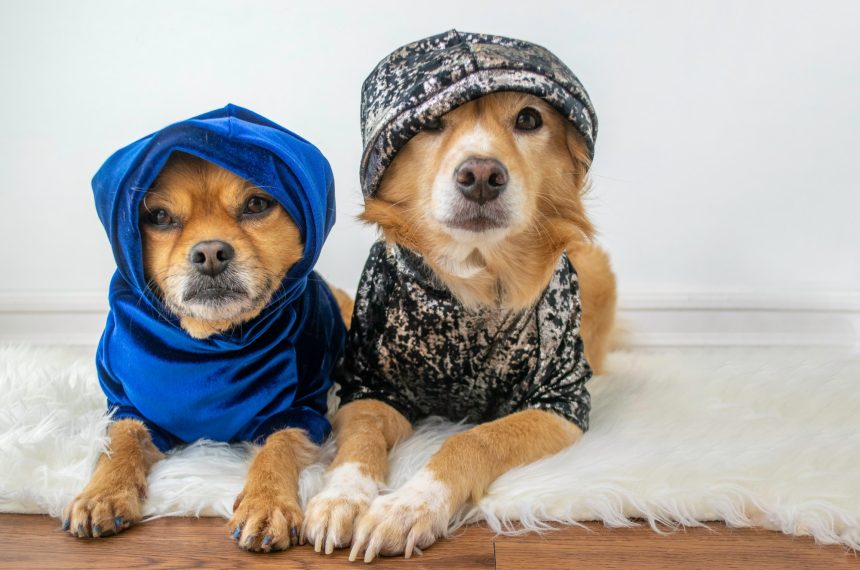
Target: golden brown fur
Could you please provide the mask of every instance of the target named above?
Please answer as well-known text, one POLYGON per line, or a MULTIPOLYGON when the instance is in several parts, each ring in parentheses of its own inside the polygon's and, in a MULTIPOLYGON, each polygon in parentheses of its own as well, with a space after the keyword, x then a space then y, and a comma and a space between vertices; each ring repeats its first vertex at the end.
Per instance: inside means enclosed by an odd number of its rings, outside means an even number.
POLYGON ((174 154, 141 203, 144 270, 170 309, 180 317, 183 328, 196 338, 205 338, 253 318, 260 312, 282 281, 288 269, 301 258, 303 247, 299 230, 283 208, 276 206, 269 208, 262 216, 237 219, 249 198, 256 195, 268 197, 265 193, 233 173, 202 159, 185 154, 174 154), (247 301, 222 318, 213 320, 200 318, 189 311, 177 290, 191 247, 200 242, 215 239, 229 242, 236 250, 235 262, 246 270, 252 282, 247 301), (173 218, 183 221, 180 226, 163 229, 145 221, 145 215, 164 208, 173 218))
MULTIPOLYGON (((192 337, 205 338, 254 318, 268 302, 291 266, 299 260, 303 251, 299 230, 283 208, 275 202, 259 215, 244 216, 243 209, 252 197, 269 196, 235 174, 194 156, 177 153, 172 156, 142 201, 140 222, 145 276, 170 310, 180 317, 180 324, 192 337), (197 243, 209 240, 229 241, 236 253, 231 262, 247 287, 246 298, 217 306, 206 319, 184 299, 184 288, 188 284, 190 251, 197 243), (161 209, 168 218, 182 222, 174 225, 155 225, 151 219, 161 209)), ((297 493, 299 471, 313 460, 316 448, 301 429, 284 429, 269 436, 252 463, 244 489, 237 499, 229 529, 243 549, 266 551, 284 549, 297 542, 302 519, 297 493)), ((101 537, 118 533, 141 519, 141 503, 146 494, 146 477, 153 463, 161 457, 143 423, 125 418, 110 425, 110 452, 102 456, 88 485, 65 511, 65 526, 77 537, 101 537)), ((333 288, 341 309, 352 314, 352 300, 344 293, 333 288)))
POLYGON ((163 456, 154 445, 144 424, 136 420, 126 419, 111 424, 109 433, 111 454, 103 454, 99 459, 94 473, 88 485, 67 508, 64 515, 64 527, 77 537, 99 537, 113 535, 140 520, 142 503, 146 495, 147 484, 146 478, 151 466, 163 456))
MULTIPOLYGON (((591 241, 595 232, 584 210, 583 197, 588 187, 589 160, 584 143, 573 127, 541 99, 520 93, 495 93, 463 105, 442 117, 442 130, 419 133, 402 149, 387 170, 376 197, 368 200, 362 219, 379 227, 387 240, 420 252, 438 277, 466 306, 523 309, 530 307, 546 287, 560 255, 567 250, 580 279, 583 335, 587 357, 595 371, 602 371, 614 320, 616 297, 615 279, 606 253, 591 241), (456 165, 477 153, 478 157, 497 159, 508 169, 513 190, 519 193, 512 224, 503 231, 474 238, 451 230, 440 219, 439 187, 450 183, 456 165), (539 111, 544 123, 540 129, 524 133, 512 129, 518 113, 527 106, 539 111)), ((319 551, 324 540, 326 553, 353 542, 352 560, 363 550, 367 562, 379 554, 411 554, 414 547, 426 547, 445 532, 447 518, 468 501, 478 501, 492 481, 507 470, 562 450, 582 436, 579 427, 547 411, 527 410, 476 427, 449 439, 428 463, 423 475, 437 491, 426 500, 395 493, 368 506, 345 494, 337 499, 312 500, 307 513, 306 530, 319 551)), ((334 419, 339 450, 330 470, 352 463, 371 480, 382 481, 387 467, 387 454, 394 442, 412 432, 402 415, 381 402, 357 401, 343 407, 334 419)))
POLYGON ((550 412, 532 409, 521 411, 452 436, 430 460, 427 467, 437 474, 438 479, 453 489, 453 502, 460 505, 468 501, 475 502, 481 498, 491 483, 502 474, 515 467, 527 464, 554 453, 574 443, 583 433, 573 424, 550 412), (461 468, 467 465, 471 476, 463 478, 461 468))
POLYGON ((329 287, 337 303, 346 328, 349 329, 351 324, 351 319, 354 307, 354 299, 346 292, 336 287, 329 284, 329 287))
POLYGON ((228 524, 240 546, 249 550, 282 550, 297 544, 299 531, 303 520, 297 493, 299 475, 302 469, 314 461, 316 454, 316 447, 308 438, 303 429, 285 429, 271 435, 255 457, 249 470, 244 489, 235 500, 233 516, 228 524))
POLYGON ((386 460, 386 453, 395 443, 411 434, 412 429, 408 421, 386 404, 372 400, 345 405, 336 416, 333 427, 338 436, 339 455, 331 463, 331 469, 357 458, 367 458, 361 464, 361 473, 377 481, 384 481, 388 471, 388 464, 386 460))

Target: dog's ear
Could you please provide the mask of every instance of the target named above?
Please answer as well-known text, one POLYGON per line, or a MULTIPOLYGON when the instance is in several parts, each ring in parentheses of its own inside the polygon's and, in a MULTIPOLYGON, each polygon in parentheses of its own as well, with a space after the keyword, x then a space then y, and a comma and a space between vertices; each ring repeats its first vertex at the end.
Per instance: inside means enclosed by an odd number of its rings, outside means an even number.
POLYGON ((588 182, 587 178, 588 172, 591 166, 591 159, 584 139, 572 124, 566 124, 566 143, 574 171, 577 186, 583 194, 588 191, 588 182))
POLYGON ((419 242, 413 228, 408 224, 404 222, 405 218, 401 208, 396 204, 380 198, 368 198, 365 202, 365 208, 358 218, 363 222, 377 225, 381 230, 386 241, 396 243, 410 249, 419 250, 419 242))
POLYGON ((590 185, 588 174, 591 164, 590 156, 585 141, 572 124, 566 124, 566 145, 571 166, 570 176, 563 178, 565 187, 559 194, 565 198, 557 200, 555 205, 563 214, 563 218, 566 223, 558 224, 556 230, 560 238, 569 242, 585 240, 590 241, 594 236, 595 231, 585 211, 583 199, 588 192, 590 185))

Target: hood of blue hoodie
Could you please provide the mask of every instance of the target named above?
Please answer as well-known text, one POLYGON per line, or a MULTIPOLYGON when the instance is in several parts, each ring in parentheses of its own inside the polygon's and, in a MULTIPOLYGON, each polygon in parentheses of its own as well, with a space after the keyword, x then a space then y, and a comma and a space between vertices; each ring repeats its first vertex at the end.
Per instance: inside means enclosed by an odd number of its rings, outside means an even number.
POLYGON ((96 355, 100 380, 115 418, 134 418, 145 422, 161 450, 202 438, 224 441, 255 441, 283 427, 302 427, 318 442, 329 433, 325 401, 333 369, 342 351, 345 332, 336 303, 327 287, 312 270, 335 219, 335 198, 332 172, 326 158, 308 141, 259 115, 235 105, 228 106, 166 127, 115 152, 96 173, 92 184, 98 215, 108 235, 117 267, 110 289, 110 314, 96 355), (202 340, 190 337, 147 284, 143 269, 139 214, 140 201, 172 153, 178 151, 192 154, 227 169, 263 189, 282 205, 300 230, 304 244, 303 256, 288 272, 279 289, 257 317, 237 328, 202 340))

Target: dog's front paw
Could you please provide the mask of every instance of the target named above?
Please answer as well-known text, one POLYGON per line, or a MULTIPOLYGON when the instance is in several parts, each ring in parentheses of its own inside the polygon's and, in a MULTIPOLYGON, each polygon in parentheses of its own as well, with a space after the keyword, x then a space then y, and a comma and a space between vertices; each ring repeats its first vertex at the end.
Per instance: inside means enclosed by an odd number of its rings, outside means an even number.
POLYGON ((141 491, 136 487, 119 486, 115 488, 100 486, 96 488, 87 488, 68 506, 64 514, 63 529, 80 538, 97 538, 115 535, 141 519, 141 491))
POLYGON ((436 479, 430 471, 422 470, 394 493, 377 498, 358 523, 349 559, 353 562, 363 549, 365 562, 370 562, 378 555, 397 555, 403 553, 407 559, 416 551, 430 546, 440 537, 446 535, 450 513, 450 492, 447 486, 436 479))
POLYGON ((324 546, 326 554, 331 554, 335 548, 347 547, 352 539, 355 522, 367 509, 378 493, 378 483, 362 473, 357 464, 347 463, 334 468, 327 476, 326 484, 322 492, 311 499, 305 512, 305 522, 302 529, 301 542, 307 541, 313 544, 316 551, 321 552, 324 546))
POLYGON ((265 492, 249 492, 243 491, 237 498, 234 504, 234 513, 228 524, 232 537, 242 549, 252 551, 267 552, 287 549, 298 542, 298 531, 302 523, 302 512, 296 500, 265 492))

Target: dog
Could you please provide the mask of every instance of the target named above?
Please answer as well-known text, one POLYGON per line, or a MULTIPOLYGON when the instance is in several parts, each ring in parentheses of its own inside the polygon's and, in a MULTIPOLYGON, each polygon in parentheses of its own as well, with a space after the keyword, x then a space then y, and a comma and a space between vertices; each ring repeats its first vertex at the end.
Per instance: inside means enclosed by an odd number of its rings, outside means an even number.
MULTIPOLYGON (((319 235, 301 228, 282 202, 293 202, 208 159, 173 149, 140 200, 119 201, 135 207, 145 292, 135 290, 135 239, 113 238, 119 270, 111 289, 111 315, 98 355, 100 380, 114 414, 109 430, 109 450, 100 457, 91 480, 64 512, 64 528, 76 537, 101 537, 115 535, 141 519, 149 469, 172 447, 204 437, 224 441, 250 441, 262 444, 254 458, 243 490, 237 498, 228 531, 243 549, 258 551, 283 550, 296 543, 303 516, 297 495, 299 472, 315 458, 316 446, 328 433, 325 404, 331 374, 346 335, 339 312, 351 312, 352 300, 339 289, 327 286, 300 264, 315 261, 316 251, 309 253, 305 240, 319 240, 334 221, 327 219, 332 189, 325 159, 308 143, 245 109, 232 107, 173 126, 153 136, 154 140, 183 149, 202 139, 199 155, 210 153, 205 140, 220 141, 225 152, 211 153, 218 158, 235 155, 234 141, 214 122, 201 130, 199 120, 228 121, 237 134, 243 129, 306 153, 308 169, 318 168, 316 182, 306 181, 305 198, 318 203, 319 235), (140 360, 125 364, 131 350, 140 350, 140 360), (148 303, 154 308, 150 317, 137 316, 148 303), (126 327, 132 329, 122 346, 116 347, 126 327), (291 327, 299 333, 287 337, 283 330, 291 327), (162 340, 162 345, 137 347, 162 340), (297 378, 283 374, 292 368, 297 378), (143 369, 139 379, 132 367, 143 369), (233 361, 244 350, 249 354, 233 361)), ((111 159, 93 182, 98 201, 110 189, 124 190, 116 185, 111 159)), ((144 151, 141 169, 151 157, 144 151)), ((124 153, 136 156, 136 147, 124 153)))
MULTIPOLYGON (((363 554, 366 563, 381 555, 411 554, 445 535, 451 518, 468 502, 477 502, 496 478, 512 468, 538 460, 576 442, 587 428, 589 399, 584 382, 603 370, 615 316, 616 284, 607 253, 593 242, 594 230, 583 205, 593 147, 582 133, 593 133, 562 114, 544 98, 527 92, 488 89, 488 94, 467 100, 438 116, 415 110, 421 125, 384 168, 384 176, 373 178, 374 152, 387 153, 394 136, 375 146, 373 131, 366 139, 371 156, 363 220, 378 227, 384 239, 373 247, 358 290, 340 395, 344 400, 333 421, 339 449, 326 475, 326 486, 307 506, 301 538, 327 554, 351 544, 350 561, 363 554), (399 489, 379 497, 387 471, 387 452, 397 442, 411 435, 411 423, 432 413, 480 424, 448 439, 424 467, 399 489)), ((455 60, 466 45, 464 61, 496 48, 532 50, 512 39, 452 32, 399 49, 376 69, 385 69, 412 51, 430 52, 451 47, 445 61, 455 60)), ((421 81, 428 85, 426 66, 421 81)))

